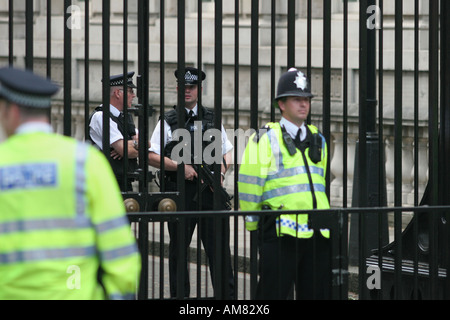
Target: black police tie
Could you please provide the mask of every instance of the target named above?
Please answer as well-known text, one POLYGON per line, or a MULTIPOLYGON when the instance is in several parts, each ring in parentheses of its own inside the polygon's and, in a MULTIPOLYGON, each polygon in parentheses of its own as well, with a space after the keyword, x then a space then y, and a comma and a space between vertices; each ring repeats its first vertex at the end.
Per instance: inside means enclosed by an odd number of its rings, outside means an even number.
POLYGON ((123 125, 124 123, 124 115, 121 111, 120 113, 117 119, 118 119, 118 122, 123 125))
POLYGON ((301 128, 299 128, 295 138, 294 141, 295 144, 298 149, 300 149, 301 141, 300 137, 301 135, 301 128))
POLYGON ((194 118, 194 116, 195 116, 193 111, 191 110, 190 109, 189 116, 190 118, 194 118))

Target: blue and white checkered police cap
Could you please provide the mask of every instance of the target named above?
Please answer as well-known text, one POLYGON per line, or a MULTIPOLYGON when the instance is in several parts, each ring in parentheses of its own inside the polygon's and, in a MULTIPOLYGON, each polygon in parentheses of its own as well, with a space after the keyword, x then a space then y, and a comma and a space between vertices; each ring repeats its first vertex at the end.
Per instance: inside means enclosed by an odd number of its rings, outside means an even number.
POLYGON ((174 73, 174 74, 178 81, 180 81, 180 79, 185 81, 185 84, 190 85, 197 85, 199 82, 199 74, 201 74, 201 81, 203 81, 206 79, 206 75, 203 71, 199 72, 199 70, 195 68, 191 67, 186 67, 185 69, 185 73, 184 77, 178 73, 180 73, 177 69, 174 73))
POLYGON ((0 69, 0 97, 8 101, 22 106, 38 108, 49 108, 51 105, 51 98, 61 89, 55 84, 49 80, 37 75, 30 71, 18 69, 13 67, 5 67, 0 69))
MULTIPOLYGON (((110 76, 109 81, 110 86, 113 87, 120 86, 124 86, 124 75, 122 74, 118 75, 116 75, 110 76)), ((133 78, 135 74, 135 72, 129 72, 127 75, 127 84, 128 88, 136 88, 135 84, 133 82, 133 78)))

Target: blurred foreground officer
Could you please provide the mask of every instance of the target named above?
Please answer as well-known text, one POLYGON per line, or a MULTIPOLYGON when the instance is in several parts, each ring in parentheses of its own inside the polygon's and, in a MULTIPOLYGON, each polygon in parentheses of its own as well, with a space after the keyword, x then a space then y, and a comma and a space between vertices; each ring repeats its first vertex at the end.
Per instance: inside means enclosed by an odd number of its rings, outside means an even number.
POLYGON ((306 76, 294 68, 280 77, 276 99, 282 115, 280 122, 271 123, 251 137, 244 154, 239 174, 239 186, 240 208, 245 211, 280 210, 280 216, 267 216, 260 219, 256 216, 246 216, 246 226, 249 231, 258 230, 259 235, 260 265, 260 280, 257 287, 256 299, 286 299, 294 283, 298 299, 329 299, 330 273, 330 251, 329 230, 322 230, 316 233, 308 228, 308 215, 282 214, 282 210, 329 209, 329 202, 325 191, 327 160, 327 147, 325 139, 314 125, 306 125, 312 96, 306 76))
POLYGON ((121 195, 110 166, 103 155, 94 148, 70 138, 53 134, 49 121, 51 98, 59 89, 53 83, 30 72, 11 68, 1 68, 0 73, 0 121, 8 138, 0 147, 0 299, 121 299, 134 298, 140 270, 140 257, 126 217, 121 195))

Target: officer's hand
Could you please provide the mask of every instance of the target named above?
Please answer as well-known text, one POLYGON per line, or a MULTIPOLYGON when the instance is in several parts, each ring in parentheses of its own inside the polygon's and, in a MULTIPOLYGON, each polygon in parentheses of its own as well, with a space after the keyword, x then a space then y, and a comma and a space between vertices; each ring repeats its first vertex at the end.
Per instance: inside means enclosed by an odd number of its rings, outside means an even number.
POLYGON ((119 153, 115 150, 114 149, 111 151, 111 155, 110 155, 112 159, 114 159, 121 160, 122 158, 119 153))
POLYGON ((185 180, 188 180, 193 181, 197 176, 197 174, 194 168, 190 165, 185 165, 185 180))

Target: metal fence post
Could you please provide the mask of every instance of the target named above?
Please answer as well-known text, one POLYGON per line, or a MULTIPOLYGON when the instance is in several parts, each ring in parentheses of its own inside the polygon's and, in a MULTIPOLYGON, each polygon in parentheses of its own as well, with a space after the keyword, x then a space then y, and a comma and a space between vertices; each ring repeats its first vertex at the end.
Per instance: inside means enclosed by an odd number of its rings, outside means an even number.
MULTIPOLYGON (((360 4, 360 72, 359 93, 360 97, 359 128, 359 139, 356 144, 354 185, 352 207, 371 207, 386 206, 385 165, 382 161, 384 152, 380 147, 380 137, 376 131, 376 108, 377 104, 376 93, 376 29, 367 27, 369 13, 368 8, 375 5, 375 0, 362 0, 360 4)), ((369 254, 371 249, 379 248, 379 235, 382 234, 382 244, 388 244, 388 228, 387 217, 384 213, 380 225, 377 214, 370 213, 366 214, 353 214, 351 218, 349 253, 351 265, 365 265, 364 260, 369 254)))

